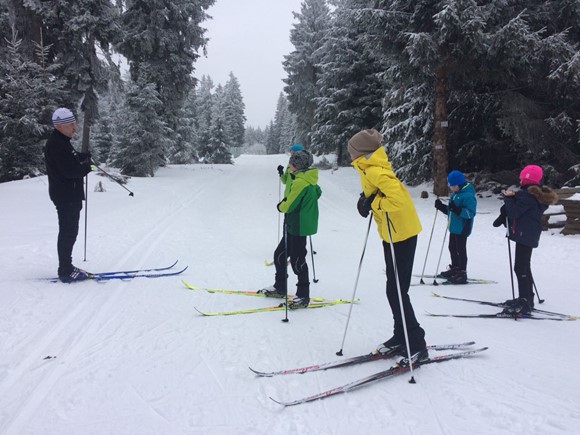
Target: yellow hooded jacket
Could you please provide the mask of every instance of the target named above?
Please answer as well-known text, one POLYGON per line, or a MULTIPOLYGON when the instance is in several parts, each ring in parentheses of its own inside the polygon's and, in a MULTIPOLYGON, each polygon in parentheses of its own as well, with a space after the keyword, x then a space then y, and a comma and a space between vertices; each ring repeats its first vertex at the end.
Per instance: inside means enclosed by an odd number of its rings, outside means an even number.
POLYGON ((372 153, 358 157, 352 163, 353 167, 359 172, 364 196, 368 197, 377 191, 377 195, 371 205, 373 214, 380 236, 384 241, 389 242, 389 236, 386 217, 388 212, 392 239, 394 243, 403 241, 418 234, 422 229, 415 207, 407 190, 394 173, 387 157, 385 149, 381 146, 372 153))

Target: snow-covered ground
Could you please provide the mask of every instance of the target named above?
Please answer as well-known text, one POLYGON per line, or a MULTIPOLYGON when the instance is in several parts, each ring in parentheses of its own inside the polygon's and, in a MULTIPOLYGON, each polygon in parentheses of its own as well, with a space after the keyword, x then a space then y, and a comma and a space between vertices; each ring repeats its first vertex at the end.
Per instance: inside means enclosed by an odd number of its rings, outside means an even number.
MULTIPOLYGON (((37 280, 56 274, 56 212, 48 197, 46 177, 0 184, 0 265, 0 434, 357 434, 370 433, 439 434, 580 434, 580 322, 489 320, 427 317, 425 311, 440 313, 494 313, 496 308, 434 298, 432 290, 448 295, 498 301, 511 297, 508 251, 503 230, 491 227, 501 202, 491 194, 479 199, 475 230, 468 243, 470 277, 493 279, 499 284, 412 288, 412 300, 430 344, 475 340, 490 350, 471 358, 427 366, 415 372, 416 385, 408 384, 408 375, 381 381, 340 396, 285 409, 267 398, 291 400, 333 387, 388 367, 394 361, 382 361, 324 372, 259 379, 247 368, 274 370, 339 359, 335 354, 341 347, 349 305, 289 312, 289 323, 281 322, 284 312, 202 318, 193 307, 212 311, 273 305, 274 300, 187 290, 178 277, 99 283, 93 281, 70 285, 37 280)), ((164 167, 154 178, 132 179, 128 185, 135 197, 108 180, 90 175, 90 190, 101 179, 108 191, 89 195, 87 262, 83 261, 84 236, 82 229, 74 251, 75 265, 93 271, 167 265, 177 259, 189 268, 182 277, 195 285, 239 289, 255 289, 272 284, 274 269, 263 265, 277 245, 277 203, 279 195, 276 166, 287 162, 287 156, 241 156, 234 165, 197 165, 164 167)), ((360 188, 356 171, 345 167, 337 171, 321 171, 320 232, 313 237, 317 283, 312 285, 311 295, 329 298, 351 298, 367 228, 355 207, 360 188)), ((390 336, 392 322, 386 299, 382 247, 373 224, 356 296, 362 300, 353 309, 343 349, 345 357, 366 353, 390 336)), ((579 270, 580 237, 544 233, 532 259, 534 276, 546 310, 580 314, 579 270)), ((420 200, 421 187, 410 189, 423 224, 414 271, 421 274, 434 218, 433 197, 420 200)), ((445 219, 437 218, 425 273, 434 273, 445 230, 445 219)), ((445 246, 440 267, 447 265, 448 254, 445 246)), ((291 289, 296 278, 290 274, 291 289)))

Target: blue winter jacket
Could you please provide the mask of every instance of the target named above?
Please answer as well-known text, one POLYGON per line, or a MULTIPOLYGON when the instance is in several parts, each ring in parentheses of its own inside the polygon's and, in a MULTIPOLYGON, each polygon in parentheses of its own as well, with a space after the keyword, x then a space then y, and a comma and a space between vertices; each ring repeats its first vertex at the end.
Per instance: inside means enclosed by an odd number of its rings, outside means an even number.
POLYGON ((475 195, 475 189, 471 183, 465 183, 458 191, 451 194, 449 202, 461 207, 461 211, 459 215, 450 211, 448 206, 444 213, 448 215, 448 224, 449 232, 452 234, 468 236, 471 234, 473 226, 474 218, 476 214, 477 202, 475 195))

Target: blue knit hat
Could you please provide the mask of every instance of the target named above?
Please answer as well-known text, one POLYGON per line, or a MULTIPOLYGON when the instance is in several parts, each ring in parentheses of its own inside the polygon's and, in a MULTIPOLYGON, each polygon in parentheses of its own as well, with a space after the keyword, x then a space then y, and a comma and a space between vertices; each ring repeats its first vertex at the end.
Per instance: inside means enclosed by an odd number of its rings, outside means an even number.
POLYGON ((447 178, 448 184, 449 186, 453 186, 457 185, 458 186, 462 185, 466 182, 465 177, 463 173, 457 170, 454 170, 449 173, 447 178))
POLYGON ((303 145, 295 143, 296 144, 292 144, 289 148, 290 153, 291 152, 295 152, 304 150, 304 149, 303 145))

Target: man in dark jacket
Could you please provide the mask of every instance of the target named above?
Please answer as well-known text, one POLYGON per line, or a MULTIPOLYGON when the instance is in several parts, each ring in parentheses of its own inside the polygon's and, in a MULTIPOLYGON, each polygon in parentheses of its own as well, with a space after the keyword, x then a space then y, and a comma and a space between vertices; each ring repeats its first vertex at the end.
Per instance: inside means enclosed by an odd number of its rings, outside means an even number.
POLYGON ((73 266, 72 261, 72 251, 78 234, 80 213, 84 199, 83 177, 91 171, 90 154, 79 153, 74 149, 70 141, 76 130, 76 120, 70 109, 60 108, 53 113, 52 120, 54 129, 47 141, 44 150, 49 189, 49 195, 56 208, 59 222, 59 231, 57 245, 59 261, 58 275, 60 280, 67 283, 88 279, 87 273, 73 266))

